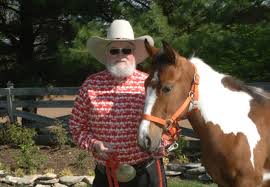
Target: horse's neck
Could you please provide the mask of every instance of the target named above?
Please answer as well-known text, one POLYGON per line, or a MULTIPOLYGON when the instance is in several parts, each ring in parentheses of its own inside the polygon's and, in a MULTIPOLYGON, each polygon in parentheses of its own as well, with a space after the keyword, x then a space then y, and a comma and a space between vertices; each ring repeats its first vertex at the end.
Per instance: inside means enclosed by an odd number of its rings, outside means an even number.
POLYGON ((188 119, 192 127, 192 128, 195 132, 198 137, 199 135, 200 140, 202 138, 202 134, 200 132, 206 127, 205 125, 205 121, 201 114, 200 115, 200 111, 192 111, 188 117, 188 119))
MULTIPOLYGON (((199 92, 198 107, 199 111, 193 111, 189 117, 189 120, 192 126, 192 127, 198 136, 202 136, 206 134, 201 132, 203 131, 207 128, 203 113, 205 113, 208 108, 204 106, 207 102, 207 104, 209 103, 213 100, 214 101, 218 101, 220 96, 222 100, 222 95, 217 95, 217 93, 220 93, 221 87, 223 87, 221 83, 221 79, 225 76, 215 71, 209 66, 206 64, 200 59, 196 58, 193 58, 189 60, 194 64, 196 68, 200 78, 199 83, 199 92), (204 107, 201 107, 203 103, 204 107)), ((211 107, 213 107, 213 103, 211 103, 211 107)), ((219 103, 214 104, 215 105, 219 103)))

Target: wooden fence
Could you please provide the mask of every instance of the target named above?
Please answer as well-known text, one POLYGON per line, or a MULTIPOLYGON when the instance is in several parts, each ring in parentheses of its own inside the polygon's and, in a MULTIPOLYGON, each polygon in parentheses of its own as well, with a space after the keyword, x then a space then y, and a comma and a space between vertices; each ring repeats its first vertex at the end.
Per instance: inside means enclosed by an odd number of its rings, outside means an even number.
POLYGON ((76 95, 77 91, 78 91, 78 87, 57 87, 35 88, 14 88, 13 84, 9 83, 7 88, 0 88, 0 107, 2 115, 8 115, 11 122, 16 121, 17 117, 20 117, 28 120, 35 121, 41 123, 45 125, 50 125, 60 119, 55 118, 51 118, 37 114, 20 110, 17 108, 69 108, 73 107, 74 100, 42 100, 36 99, 34 100, 24 99, 21 98, 25 97, 41 98, 44 96, 59 96, 68 95, 72 96, 76 95))
MULTIPOLYGON (((35 88, 14 88, 14 85, 12 83, 8 83, 6 88, 0 88, 0 113, 8 115, 11 122, 15 122, 18 116, 22 118, 40 123, 45 126, 49 126, 53 124, 60 119, 63 119, 63 116, 59 118, 51 118, 37 114, 20 110, 17 108, 24 108, 28 107, 33 108, 70 108, 73 106, 74 100, 28 100, 20 99, 26 96, 28 97, 30 96, 38 98, 42 98, 44 96, 60 96, 67 95, 72 96, 76 95, 77 91, 78 91, 78 87, 57 87, 35 88)), ((270 91, 270 82, 257 82, 255 83, 250 83, 250 85, 262 88, 266 90, 270 91)), ((190 137, 194 137, 192 130, 184 128, 182 130, 183 134, 190 137)))

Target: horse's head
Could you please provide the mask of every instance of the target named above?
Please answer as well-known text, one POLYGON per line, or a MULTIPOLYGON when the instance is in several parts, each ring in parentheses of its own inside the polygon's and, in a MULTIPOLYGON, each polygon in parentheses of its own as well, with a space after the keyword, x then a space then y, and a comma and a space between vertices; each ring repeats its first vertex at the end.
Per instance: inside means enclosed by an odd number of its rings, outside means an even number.
MULTIPOLYGON (((149 45, 147 41, 145 41, 145 45, 153 64, 152 65, 151 73, 145 83, 146 90, 146 94, 147 94, 145 103, 144 114, 154 116, 165 120, 170 119, 172 116, 183 103, 188 96, 191 88, 191 83, 193 79, 194 74, 194 70, 192 65, 186 58, 179 55, 176 50, 169 46, 169 44, 163 41, 163 49, 158 49, 153 47, 149 45)), ((155 151, 159 147, 161 139, 162 132, 167 128, 168 124, 162 125, 156 122, 153 122, 150 120, 143 119, 139 127, 138 136, 138 143, 142 148, 151 152, 155 151)), ((185 112, 187 111, 185 108, 185 112)))

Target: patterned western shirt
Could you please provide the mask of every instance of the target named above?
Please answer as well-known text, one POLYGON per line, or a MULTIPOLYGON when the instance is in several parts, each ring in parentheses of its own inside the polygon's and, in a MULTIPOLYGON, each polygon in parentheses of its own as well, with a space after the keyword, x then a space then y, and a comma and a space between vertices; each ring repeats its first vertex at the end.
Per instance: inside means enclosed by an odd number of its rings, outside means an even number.
MULTIPOLYGON (((82 148, 93 152, 93 143, 97 140, 112 144, 115 150, 120 163, 124 163, 133 165, 150 158, 151 155, 141 150, 137 143, 137 133, 139 124, 142 116, 144 105, 145 95, 144 82, 148 75, 140 71, 136 70, 133 75, 121 81, 118 81, 106 70, 99 73, 89 76, 82 85, 76 98, 69 123, 69 126, 75 142, 77 144, 82 148)), ((93 155, 96 161, 101 164, 105 164, 105 160, 99 157, 94 152, 93 155)))

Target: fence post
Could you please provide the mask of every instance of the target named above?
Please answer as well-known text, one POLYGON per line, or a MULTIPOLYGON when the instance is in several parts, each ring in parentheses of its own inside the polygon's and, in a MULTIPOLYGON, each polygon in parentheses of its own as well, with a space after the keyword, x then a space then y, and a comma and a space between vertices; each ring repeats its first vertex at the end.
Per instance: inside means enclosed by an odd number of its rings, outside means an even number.
POLYGON ((13 104, 14 98, 12 91, 14 87, 14 84, 13 83, 9 81, 7 84, 8 93, 7 98, 7 107, 9 118, 11 123, 14 123, 15 121, 15 117, 13 112, 14 112, 13 104))

